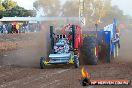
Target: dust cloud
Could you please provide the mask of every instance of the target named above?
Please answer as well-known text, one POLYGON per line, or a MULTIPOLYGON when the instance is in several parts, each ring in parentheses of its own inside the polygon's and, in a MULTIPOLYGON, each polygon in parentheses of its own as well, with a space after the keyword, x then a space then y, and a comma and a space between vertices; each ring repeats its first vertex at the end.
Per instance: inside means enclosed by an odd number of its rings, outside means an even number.
MULTIPOLYGON (((46 58, 47 58, 48 51, 50 43, 49 36, 49 27, 48 29, 44 29, 42 26, 42 30, 38 33, 35 34, 35 36, 33 36, 32 41, 27 43, 29 43, 29 46, 21 49, 17 48, 19 49, 12 51, 8 53, 7 54, 6 56, 2 58, 3 60, 3 65, 16 65, 21 66, 34 67, 38 67, 39 65, 40 57, 42 57, 42 56, 46 58)), ((32 37, 31 35, 30 37, 32 37)))
MULTIPOLYGON (((2 64, 5 65, 13 65, 11 64, 20 66, 35 67, 39 67, 39 61, 40 57, 45 56, 43 57, 47 57, 48 56, 48 52, 50 47, 50 41, 49 26, 47 27, 42 27, 42 30, 38 33, 36 33, 33 37, 31 42, 27 42, 29 43, 29 47, 27 47, 20 49, 19 48, 16 50, 12 51, 6 54, 8 55, 1 57, 2 61, 2 64)), ((121 30, 121 47, 119 53, 119 57, 115 59, 118 62, 122 61, 123 62, 132 62, 132 39, 131 41, 132 35, 132 30, 128 29, 123 29, 125 30, 121 30)))
POLYGON ((118 56, 117 60, 125 62, 132 62, 132 39, 131 41, 132 37, 132 30, 130 29, 123 29, 125 30, 121 30, 121 39, 120 37, 121 43, 121 47, 119 51, 119 58, 118 56))

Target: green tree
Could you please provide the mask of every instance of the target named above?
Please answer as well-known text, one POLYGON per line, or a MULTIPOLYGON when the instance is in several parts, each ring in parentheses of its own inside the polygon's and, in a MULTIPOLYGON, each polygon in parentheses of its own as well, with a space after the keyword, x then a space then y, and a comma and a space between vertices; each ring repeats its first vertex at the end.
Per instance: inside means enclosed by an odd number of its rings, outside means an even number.
POLYGON ((22 17, 35 16, 36 14, 37 13, 33 10, 27 10, 22 7, 18 6, 16 2, 12 0, 3 0, 5 1, 0 0, 0 18, 5 17, 13 17, 17 16, 18 17, 22 17))
POLYGON ((5 9, 2 4, 2 0, 0 0, 0 11, 4 11, 5 9))
POLYGON ((7 11, 7 9, 11 9, 17 6, 17 3, 15 1, 11 0, 4 0, 2 3, 2 4, 5 8, 7 11))
POLYGON ((35 16, 37 14, 32 10, 27 10, 22 7, 17 6, 13 8, 5 11, 3 12, 3 16, 6 17, 13 17, 17 16, 18 17, 22 17, 35 16))
POLYGON ((0 0, 0 19, 3 17, 3 13, 2 13, 5 9, 2 4, 2 0, 0 0))

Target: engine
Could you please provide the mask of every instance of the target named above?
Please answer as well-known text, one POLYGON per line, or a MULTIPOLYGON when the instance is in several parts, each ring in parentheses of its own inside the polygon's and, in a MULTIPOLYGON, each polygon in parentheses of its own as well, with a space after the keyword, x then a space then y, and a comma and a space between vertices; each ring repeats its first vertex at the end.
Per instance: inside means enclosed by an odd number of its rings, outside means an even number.
POLYGON ((68 43, 67 39, 59 39, 57 43, 55 44, 54 48, 54 52, 58 54, 65 53, 69 53, 70 48, 68 43))

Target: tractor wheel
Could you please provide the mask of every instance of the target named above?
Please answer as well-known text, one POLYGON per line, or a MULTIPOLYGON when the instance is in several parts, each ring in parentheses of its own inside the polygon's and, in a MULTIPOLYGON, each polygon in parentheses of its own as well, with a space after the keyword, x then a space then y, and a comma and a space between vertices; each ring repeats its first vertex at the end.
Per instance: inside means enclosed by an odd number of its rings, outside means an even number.
POLYGON ((44 62, 45 58, 43 57, 41 57, 40 60, 40 68, 43 69, 45 68, 45 66, 44 62))
POLYGON ((74 62, 75 68, 79 68, 80 64, 79 60, 77 56, 74 57, 74 62))
POLYGON ((82 49, 83 57, 85 62, 83 63, 87 64, 92 65, 97 65, 98 61, 98 52, 97 47, 98 49, 97 45, 97 41, 95 37, 93 36, 89 37, 84 38, 83 46, 82 49))

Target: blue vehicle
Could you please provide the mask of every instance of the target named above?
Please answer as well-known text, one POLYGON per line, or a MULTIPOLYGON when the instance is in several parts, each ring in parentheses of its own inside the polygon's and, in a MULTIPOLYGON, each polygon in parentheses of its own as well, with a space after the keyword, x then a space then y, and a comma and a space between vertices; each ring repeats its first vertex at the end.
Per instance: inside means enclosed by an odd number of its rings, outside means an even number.
POLYGON ((116 29, 117 31, 116 20, 114 19, 113 23, 105 27, 103 28, 105 29, 100 30, 98 33, 98 38, 99 44, 102 48, 100 49, 105 49, 105 51, 103 52, 101 51, 102 54, 106 55, 107 61, 110 62, 111 58, 116 58, 118 56, 118 52, 120 47, 120 40, 119 33, 117 33, 116 29))
POLYGON ((84 63, 87 64, 94 65, 98 64, 99 59, 103 59, 103 58, 108 62, 110 62, 112 58, 116 58, 118 56, 118 52, 120 47, 120 42, 119 33, 117 33, 116 29, 117 29, 116 25, 116 21, 115 18, 112 24, 110 24, 102 29, 98 30, 96 28, 96 31, 86 31, 82 33, 85 34, 83 41, 82 53, 83 57, 82 58, 84 59, 84 63))

